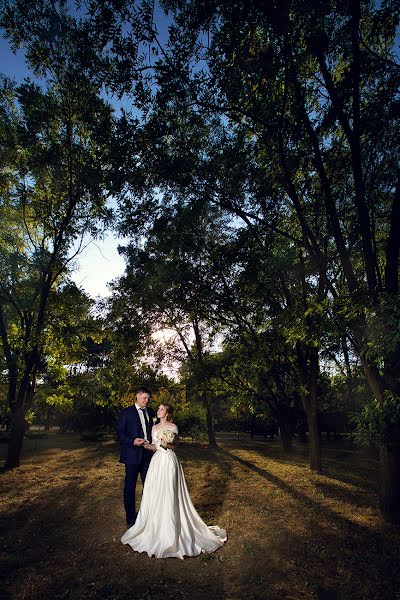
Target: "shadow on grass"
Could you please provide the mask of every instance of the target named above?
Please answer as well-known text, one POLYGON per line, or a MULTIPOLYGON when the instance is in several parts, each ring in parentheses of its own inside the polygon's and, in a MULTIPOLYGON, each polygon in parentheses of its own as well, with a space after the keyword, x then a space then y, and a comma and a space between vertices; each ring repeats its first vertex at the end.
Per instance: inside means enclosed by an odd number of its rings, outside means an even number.
MULTIPOLYGON (((2 542, 2 577, 5 587, 2 598, 42 599, 47 598, 75 600, 87 599, 156 600, 202 599, 218 600, 225 596, 219 561, 214 558, 203 565, 202 557, 183 560, 174 559, 159 561, 144 554, 135 553, 121 544, 119 539, 123 531, 122 485, 123 471, 118 472, 118 445, 105 443, 96 448, 88 447, 76 454, 74 459, 64 452, 60 458, 42 455, 42 464, 24 465, 20 478, 17 472, 9 473, 7 477, 10 492, 15 488, 22 501, 13 503, 13 509, 0 515, 0 527, 7 532, 2 542), (46 487, 42 479, 40 488, 35 491, 35 484, 26 479, 31 472, 42 478, 47 475, 46 487)), ((210 484, 215 485, 221 474, 218 464, 210 484)), ((221 505, 217 501, 203 510, 216 511, 221 505)))
POLYGON ((326 497, 346 504, 350 504, 357 508, 371 508, 372 504, 370 492, 365 492, 360 489, 359 491, 354 491, 344 488, 338 486, 325 481, 320 480, 314 482, 315 487, 326 497))
MULTIPOLYGON (((83 448, 88 446, 88 442, 80 439, 80 435, 75 433, 59 433, 53 431, 42 435, 45 435, 43 437, 35 435, 30 439, 24 439, 22 454, 22 462, 37 458, 44 453, 60 450, 70 453, 72 451, 83 448)), ((7 444, 0 444, 0 460, 2 461, 6 458, 7 452, 7 444)))
POLYGON ((278 487, 283 491, 294 498, 302 506, 312 510, 317 513, 322 514, 327 518, 344 527, 354 529, 363 528, 344 516, 322 505, 318 502, 303 494, 294 487, 289 484, 270 472, 257 466, 250 461, 239 457, 229 451, 221 449, 221 452, 225 454, 227 458, 238 463, 243 466, 243 467, 256 473, 265 479, 270 483, 278 487))
MULTIPOLYGON (((272 560, 276 554, 281 558, 276 566, 277 578, 282 560, 287 560, 288 577, 297 565, 297 582, 303 577, 307 582, 307 589, 298 594, 300 598, 307 590, 316 598, 363 598, 395 599, 399 583, 399 572, 393 565, 400 565, 400 549, 397 542, 400 529, 376 520, 371 528, 367 522, 365 526, 307 496, 290 484, 267 470, 225 449, 221 449, 225 456, 248 471, 255 473, 296 500, 296 505, 293 509, 306 530, 304 535, 299 536, 283 526, 280 530, 273 530, 272 560)), ((248 584, 251 590, 258 586, 257 580, 265 580, 264 574, 269 562, 259 558, 268 555, 268 533, 262 542, 262 529, 258 534, 245 542, 245 557, 241 561, 241 578, 248 577, 248 584)), ((371 499, 364 496, 346 492, 330 487, 328 483, 317 486, 326 493, 338 495, 342 505, 349 504, 360 506, 360 513, 367 507, 371 507, 371 499)), ((275 517, 270 507, 269 512, 270 519, 275 517)))
POLYGON ((283 526, 270 541, 260 534, 242 539, 242 552, 240 558, 240 570, 237 575, 239 586, 248 590, 248 597, 261 599, 290 598, 314 598, 322 600, 339 600, 360 599, 393 600, 398 597, 399 573, 392 568, 398 559, 398 551, 390 542, 389 535, 385 538, 377 536, 350 537, 339 530, 335 533, 330 530, 321 529, 316 525, 301 536, 283 526))
MULTIPOLYGON (((337 447, 329 447, 329 443, 322 446, 322 463, 324 476, 356 487, 370 493, 376 493, 378 486, 378 461, 360 449, 350 450, 337 447)), ((228 444, 233 449, 250 450, 256 453, 261 457, 270 459, 281 464, 293 465, 302 468, 309 469, 308 454, 308 446, 296 443, 291 452, 285 452, 275 443, 261 445, 253 442, 239 445, 228 444)))

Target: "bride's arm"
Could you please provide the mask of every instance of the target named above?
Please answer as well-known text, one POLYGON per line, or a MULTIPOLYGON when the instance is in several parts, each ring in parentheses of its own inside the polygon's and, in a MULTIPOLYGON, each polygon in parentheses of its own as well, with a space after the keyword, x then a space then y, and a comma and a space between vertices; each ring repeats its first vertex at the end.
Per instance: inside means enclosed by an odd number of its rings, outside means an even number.
POLYGON ((167 443, 166 446, 167 448, 174 449, 178 448, 179 444, 179 441, 178 436, 174 441, 173 443, 167 443))
POLYGON ((146 441, 143 445, 146 450, 156 451, 156 446, 147 442, 146 441))
POLYGON ((176 431, 173 443, 168 443, 166 444, 167 448, 174 449, 178 448, 179 444, 179 435, 176 431))
MULTIPOLYGON (((149 442, 145 442, 143 445, 146 450, 149 450, 154 452, 156 451, 156 447, 155 444, 149 442)), ((154 426, 153 426, 151 434, 152 439, 154 439, 153 434, 154 426)))

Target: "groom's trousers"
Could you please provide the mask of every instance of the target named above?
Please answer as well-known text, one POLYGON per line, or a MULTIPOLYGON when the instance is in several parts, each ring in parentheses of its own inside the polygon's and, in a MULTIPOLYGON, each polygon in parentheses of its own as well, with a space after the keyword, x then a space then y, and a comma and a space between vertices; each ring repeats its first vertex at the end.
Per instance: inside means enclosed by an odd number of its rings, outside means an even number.
POLYGON ((127 523, 130 527, 136 519, 136 505, 135 497, 136 485, 139 473, 140 473, 142 484, 144 485, 145 480, 148 469, 149 468, 150 460, 146 455, 139 464, 125 464, 124 503, 127 523))

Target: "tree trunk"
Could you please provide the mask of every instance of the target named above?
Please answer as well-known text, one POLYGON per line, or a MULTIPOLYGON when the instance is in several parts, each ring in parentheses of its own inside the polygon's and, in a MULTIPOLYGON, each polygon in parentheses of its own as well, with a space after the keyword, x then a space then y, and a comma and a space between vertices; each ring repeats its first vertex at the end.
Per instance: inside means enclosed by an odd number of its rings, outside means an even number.
POLYGON ((321 445, 320 438, 320 433, 318 423, 318 417, 317 408, 308 395, 304 402, 307 417, 309 433, 309 461, 310 469, 318 473, 322 473, 321 445))
POLYGON ((6 460, 4 467, 7 471, 20 466, 20 460, 25 429, 25 413, 22 405, 18 403, 13 412, 11 418, 11 426, 10 430, 11 434, 11 438, 8 446, 8 450, 6 460))
POLYGON ((18 374, 16 362, 10 360, 8 370, 8 398, 7 398, 11 413, 9 419, 7 431, 11 432, 11 437, 8 446, 7 456, 4 467, 6 469, 12 469, 19 466, 25 425, 24 418, 23 404, 17 402, 17 386, 18 374))
MULTIPOLYGON (((212 404, 207 389, 207 379, 206 374, 207 370, 203 355, 203 347, 199 323, 198 318, 196 317, 192 321, 195 338, 197 354, 197 358, 194 362, 199 367, 199 371, 202 375, 204 386, 202 396, 203 402, 206 409, 206 415, 208 438, 210 447, 217 447, 215 436, 212 409, 212 404)), ((190 359, 191 357, 191 352, 187 352, 190 359)))
POLYGON ((314 347, 310 351, 310 366, 309 389, 308 401, 309 407, 309 414, 308 419, 310 446, 309 453, 310 469, 322 473, 322 467, 320 433, 318 422, 318 408, 317 404, 318 400, 318 392, 317 392, 319 368, 318 349, 314 347))
POLYGON ((291 423, 286 419, 284 420, 279 420, 280 435, 282 446, 283 451, 292 451, 292 438, 291 423))
MULTIPOLYGON (((400 423, 398 418, 397 423, 390 422, 386 424, 381 434, 380 453, 380 474, 379 497, 379 506, 383 517, 387 522, 396 523, 400 523, 400 423)), ((374 396, 381 405, 384 404, 385 396, 385 391, 398 398, 399 396, 399 389, 391 389, 386 385, 375 366, 369 364, 365 356, 362 356, 362 363, 367 380, 374 396)), ((388 415, 388 419, 393 419, 394 415, 388 415)))
POLYGON ((298 362, 301 387, 301 396, 306 414, 309 433, 309 461, 310 469, 318 473, 322 473, 321 445, 318 421, 317 396, 317 389, 319 368, 318 357, 318 347, 302 347, 298 342, 297 347, 298 362))
POLYGON ((308 442, 307 435, 307 429, 306 422, 305 424, 302 420, 300 424, 299 422, 297 429, 298 433, 298 438, 299 442, 303 443, 307 443, 308 442))
POLYGON ((396 427, 389 427, 383 432, 380 453, 380 476, 379 499, 379 506, 383 517, 387 522, 400 523, 400 428, 398 424, 396 427))
POLYGON ((16 369, 13 378, 10 373, 8 398, 11 410, 11 438, 8 446, 8 450, 6 460, 4 467, 7 471, 19 466, 22 449, 24 432, 25 432, 25 415, 33 403, 35 380, 35 366, 33 361, 26 365, 24 373, 18 389, 18 394, 16 390, 17 373, 16 369))
POLYGON ((211 447, 217 447, 217 444, 215 436, 213 418, 211 404, 210 400, 207 393, 203 393, 203 400, 206 410, 207 432, 208 433, 209 445, 211 447))
POLYGON ((281 405, 276 413, 276 419, 277 419, 280 432, 280 437, 283 451, 292 451, 292 419, 290 405, 281 405))
POLYGON ((44 427, 44 431, 49 431, 50 429, 50 422, 51 418, 50 413, 50 407, 47 407, 46 412, 45 410, 44 427))
POLYGON ((256 418, 254 413, 252 413, 251 416, 250 433, 251 440, 252 439, 254 439, 255 432, 256 418))
MULTIPOLYGON (((400 523, 400 422, 394 423, 388 422, 381 433, 380 452, 380 467, 379 506, 383 517, 387 522, 400 523)), ((394 381, 394 390, 384 379, 375 365, 370 363, 362 350, 364 340, 366 336, 366 326, 364 320, 359 320, 356 327, 352 327, 353 334, 358 344, 358 351, 366 378, 374 398, 384 407, 385 392, 388 392, 399 399, 400 393, 398 386, 394 381)), ((397 371, 398 367, 395 359, 392 365, 388 359, 385 366, 385 372, 397 371)), ((393 419, 393 415, 388 415, 389 419, 393 419)))

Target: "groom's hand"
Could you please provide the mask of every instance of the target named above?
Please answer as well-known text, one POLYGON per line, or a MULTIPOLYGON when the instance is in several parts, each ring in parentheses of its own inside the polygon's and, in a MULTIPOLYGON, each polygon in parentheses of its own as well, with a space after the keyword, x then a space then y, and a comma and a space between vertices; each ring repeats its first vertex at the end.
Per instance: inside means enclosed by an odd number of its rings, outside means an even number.
POLYGON ((133 442, 135 446, 140 446, 144 444, 144 439, 140 438, 135 438, 133 442))

